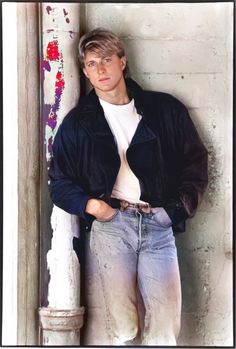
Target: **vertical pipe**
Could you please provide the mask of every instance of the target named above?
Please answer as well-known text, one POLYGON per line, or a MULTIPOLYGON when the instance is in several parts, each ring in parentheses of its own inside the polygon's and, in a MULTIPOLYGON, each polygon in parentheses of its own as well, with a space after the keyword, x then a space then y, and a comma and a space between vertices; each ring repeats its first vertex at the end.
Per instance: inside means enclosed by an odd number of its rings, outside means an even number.
MULTIPOLYGON (((73 108, 78 101, 79 95, 79 71, 77 61, 77 47, 79 36, 79 4, 73 3, 43 3, 41 6, 42 46, 41 69, 42 99, 42 115, 44 146, 44 164, 47 169, 51 158, 51 150, 54 137, 63 118, 69 110, 73 108)), ((79 345, 79 330, 83 322, 83 313, 84 309, 80 307, 80 266, 72 244, 73 236, 78 237, 79 227, 77 216, 73 216, 54 206, 51 219, 53 233, 50 250, 47 254, 47 266, 50 276, 48 288, 48 307, 39 308, 41 330, 41 345, 79 345)))

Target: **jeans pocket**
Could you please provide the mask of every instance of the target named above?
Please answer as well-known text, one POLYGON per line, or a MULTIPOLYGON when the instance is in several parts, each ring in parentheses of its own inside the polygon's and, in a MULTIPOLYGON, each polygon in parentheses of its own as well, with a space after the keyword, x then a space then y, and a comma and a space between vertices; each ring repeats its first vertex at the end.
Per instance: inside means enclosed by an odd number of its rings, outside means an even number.
POLYGON ((103 220, 99 219, 95 219, 99 222, 104 223, 109 222, 113 222, 117 216, 119 212, 119 209, 117 208, 114 214, 108 218, 103 220))
POLYGON ((170 218, 167 213, 163 207, 157 207, 152 209, 152 219, 159 225, 164 228, 168 228, 171 227, 172 223, 171 219, 170 218))

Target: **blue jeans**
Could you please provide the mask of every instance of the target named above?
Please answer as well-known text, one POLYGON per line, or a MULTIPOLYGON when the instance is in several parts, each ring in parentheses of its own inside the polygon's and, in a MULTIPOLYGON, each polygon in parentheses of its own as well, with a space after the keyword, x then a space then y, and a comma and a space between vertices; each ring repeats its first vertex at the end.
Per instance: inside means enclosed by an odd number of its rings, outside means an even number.
POLYGON ((85 284, 87 299, 86 309, 87 317, 85 326, 84 345, 130 345, 134 344, 149 345, 176 345, 176 341, 180 328, 181 300, 181 291, 179 269, 176 248, 171 224, 164 219, 159 211, 148 213, 141 212, 137 209, 128 208, 123 211, 117 210, 114 216, 108 221, 94 221, 90 232, 87 236, 86 250, 87 260, 85 274, 85 284), (141 294, 141 302, 138 298, 141 294))

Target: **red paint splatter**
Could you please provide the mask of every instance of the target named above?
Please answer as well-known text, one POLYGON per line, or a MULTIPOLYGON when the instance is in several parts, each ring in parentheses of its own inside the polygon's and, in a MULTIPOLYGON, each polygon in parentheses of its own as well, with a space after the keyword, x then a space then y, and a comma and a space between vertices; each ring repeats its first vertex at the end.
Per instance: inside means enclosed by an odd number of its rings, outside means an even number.
POLYGON ((56 75, 56 81, 55 86, 58 87, 62 88, 63 89, 65 84, 64 80, 62 76, 62 74, 59 70, 56 75))
POLYGON ((47 56, 48 60, 53 61, 58 61, 59 59, 58 42, 59 41, 56 40, 49 42, 47 48, 47 56))
POLYGON ((52 10, 51 6, 47 6, 46 9, 46 10, 49 15, 52 10))

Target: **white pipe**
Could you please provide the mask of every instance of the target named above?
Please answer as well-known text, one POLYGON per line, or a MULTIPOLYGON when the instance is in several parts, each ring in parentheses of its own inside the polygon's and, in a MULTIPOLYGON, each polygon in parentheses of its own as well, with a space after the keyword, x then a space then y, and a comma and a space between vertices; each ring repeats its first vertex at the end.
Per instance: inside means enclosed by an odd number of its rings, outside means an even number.
MULTIPOLYGON (((73 3, 44 3, 41 5, 42 25, 42 45, 43 55, 41 65, 43 69, 43 99, 44 97, 43 115, 46 120, 45 129, 45 147, 46 159, 49 164, 51 157, 51 144, 53 140, 57 129, 67 112, 75 106, 79 98, 79 73, 77 55, 77 46, 79 34, 79 4, 73 3)), ((80 308, 80 266, 76 255, 73 249, 72 241, 74 236, 78 237, 79 231, 78 217, 69 214, 54 205, 51 221, 53 232, 53 236, 51 244, 51 249, 47 255, 47 263, 50 275, 50 280, 48 288, 48 300, 49 304, 48 308, 40 309, 40 315, 41 325, 43 329, 43 344, 58 345, 74 345, 79 344, 79 335, 68 334, 68 331, 76 332, 81 325, 81 319, 83 312, 83 308, 80 308), (59 326, 65 326, 65 331, 58 330, 58 314, 64 314, 64 319, 59 326), (73 322, 76 316, 78 321, 73 322), (71 323, 75 326, 73 331, 71 323)))

